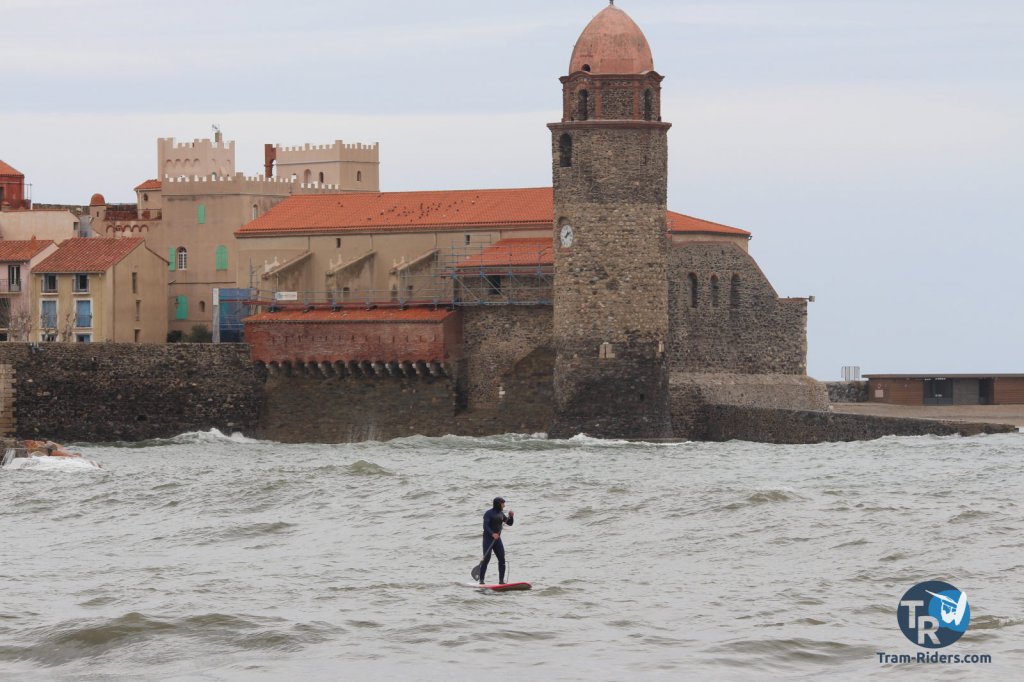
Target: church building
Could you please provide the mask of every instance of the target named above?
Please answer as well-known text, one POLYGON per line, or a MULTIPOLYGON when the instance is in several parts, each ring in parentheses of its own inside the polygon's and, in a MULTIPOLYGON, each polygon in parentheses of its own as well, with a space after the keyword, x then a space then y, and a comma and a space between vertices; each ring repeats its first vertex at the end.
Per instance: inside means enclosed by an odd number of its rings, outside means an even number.
MULTIPOLYGON (((382 405, 370 415, 377 437, 543 431, 557 438, 575 435, 652 440, 702 437, 709 404, 821 410, 828 406, 823 386, 806 375, 807 298, 780 298, 748 252, 749 232, 670 211, 666 204, 670 123, 662 119, 662 82, 644 33, 623 10, 611 4, 594 17, 577 40, 561 83, 562 119, 551 124, 551 188, 329 194, 288 197, 237 231, 239 262, 257 264, 256 313, 244 322, 254 362, 265 365, 284 395, 315 394, 302 408, 323 412, 321 439, 346 436, 332 430, 357 396, 375 395, 382 405), (417 393, 445 418, 435 428, 411 423, 402 405, 417 393), (390 412, 384 394, 395 396, 390 412)), ((289 405, 269 402, 270 422, 289 405)))

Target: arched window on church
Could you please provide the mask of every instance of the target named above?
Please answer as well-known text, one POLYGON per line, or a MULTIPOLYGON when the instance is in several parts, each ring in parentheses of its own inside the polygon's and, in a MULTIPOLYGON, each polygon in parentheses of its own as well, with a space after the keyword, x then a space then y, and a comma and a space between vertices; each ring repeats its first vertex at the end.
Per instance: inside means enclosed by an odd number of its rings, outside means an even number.
POLYGON ((644 91, 644 111, 643 116, 644 120, 649 121, 653 120, 653 94, 651 88, 644 91))
POLYGON ((692 308, 697 308, 698 304, 698 282, 696 274, 692 273, 689 273, 688 278, 690 293, 690 304, 692 308))
POLYGON ((572 146, 573 144, 571 135, 564 133, 559 140, 559 167, 572 167, 572 146))
POLYGON ((730 307, 735 308, 739 307, 740 301, 740 278, 738 274, 733 274, 731 279, 730 292, 730 307))
POLYGON ((588 120, 589 110, 589 94, 587 90, 584 89, 578 92, 578 106, 577 119, 583 121, 588 120))
POLYGON ((719 280, 717 275, 712 275, 711 280, 711 301, 712 307, 718 307, 719 303, 719 280))

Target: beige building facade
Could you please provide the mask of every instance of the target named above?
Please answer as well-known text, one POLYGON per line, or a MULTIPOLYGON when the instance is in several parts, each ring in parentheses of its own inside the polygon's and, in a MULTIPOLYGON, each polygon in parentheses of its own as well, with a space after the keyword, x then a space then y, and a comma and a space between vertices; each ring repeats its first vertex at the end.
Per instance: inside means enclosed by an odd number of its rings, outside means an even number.
POLYGON ((165 343, 167 334, 166 302, 167 298, 166 261, 148 248, 142 238, 76 238, 66 242, 35 266, 32 275, 32 340, 85 343, 104 342, 165 343))
POLYGON ((0 238, 7 240, 28 240, 35 239, 60 241, 80 236, 80 218, 67 209, 30 209, 22 210, 0 211, 0 238))

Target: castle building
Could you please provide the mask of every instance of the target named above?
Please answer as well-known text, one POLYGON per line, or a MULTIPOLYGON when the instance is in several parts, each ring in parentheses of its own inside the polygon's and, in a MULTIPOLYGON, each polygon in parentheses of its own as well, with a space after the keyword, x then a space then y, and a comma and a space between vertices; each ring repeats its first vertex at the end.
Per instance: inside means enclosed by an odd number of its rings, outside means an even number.
POLYGON ((157 178, 144 181, 135 187, 136 204, 109 205, 99 193, 92 197, 89 210, 94 231, 102 237, 144 237, 148 247, 167 258, 168 295, 165 306, 170 331, 185 335, 200 324, 210 330, 214 324, 216 295, 220 289, 250 286, 257 273, 256 264, 240 260, 233 233, 289 196, 378 189, 379 145, 347 144, 338 140, 335 144, 285 148, 278 145, 270 147, 285 160, 287 169, 302 167, 307 172, 274 176, 248 176, 236 170, 235 141, 225 141, 219 129, 213 140, 201 139, 178 143, 173 137, 157 139, 157 178))

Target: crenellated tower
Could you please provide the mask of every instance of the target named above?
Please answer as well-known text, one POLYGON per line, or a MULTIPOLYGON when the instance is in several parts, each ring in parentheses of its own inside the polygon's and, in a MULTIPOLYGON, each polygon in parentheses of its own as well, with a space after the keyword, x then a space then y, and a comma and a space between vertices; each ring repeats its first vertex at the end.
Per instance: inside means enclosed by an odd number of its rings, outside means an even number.
POLYGON ((654 71, 651 50, 641 30, 624 11, 610 4, 588 24, 574 47, 568 75, 560 79, 563 85, 563 121, 549 124, 552 134, 555 259, 554 322, 556 414, 552 437, 567 437, 581 432, 595 437, 653 439, 671 437, 665 345, 668 334, 667 237, 666 217, 668 124, 660 121, 661 75, 654 71))

